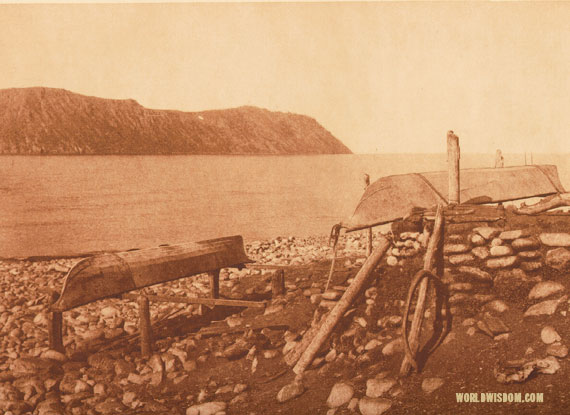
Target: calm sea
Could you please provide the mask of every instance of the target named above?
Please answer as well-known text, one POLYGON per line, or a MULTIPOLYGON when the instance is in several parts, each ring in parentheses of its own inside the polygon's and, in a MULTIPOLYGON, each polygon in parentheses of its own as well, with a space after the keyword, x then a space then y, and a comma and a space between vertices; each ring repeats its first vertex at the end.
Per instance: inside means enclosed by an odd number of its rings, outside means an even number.
MULTIPOLYGON (((0 156, 0 257, 57 256, 99 251, 149 247, 165 243, 179 243, 236 234, 242 234, 246 241, 292 235, 303 236, 328 234, 332 225, 351 214, 363 191, 363 174, 368 173, 372 180, 385 175, 446 169, 445 154, 383 154, 376 155, 268 156, 0 156)), ((568 155, 533 155, 534 163, 557 164, 562 183, 570 189, 570 166, 568 155)), ((462 154, 462 167, 493 167, 494 155, 462 154)), ((505 155, 506 165, 524 165, 524 155, 505 155)))

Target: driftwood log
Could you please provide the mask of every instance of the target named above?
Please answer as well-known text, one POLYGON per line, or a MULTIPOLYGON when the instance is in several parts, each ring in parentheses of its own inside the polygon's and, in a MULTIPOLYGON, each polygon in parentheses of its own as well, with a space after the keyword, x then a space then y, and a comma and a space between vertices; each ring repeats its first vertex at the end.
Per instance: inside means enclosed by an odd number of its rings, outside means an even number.
POLYGON ((560 193, 543 199, 537 203, 529 206, 524 205, 514 211, 516 212, 514 213, 528 215, 533 215, 548 211, 548 210, 564 206, 570 206, 570 193, 560 193))
MULTIPOLYGON (((424 317, 428 285, 429 280, 425 277, 420 284, 417 302, 412 322, 408 341, 412 354, 415 356, 418 351, 421 329, 424 317)), ((434 228, 433 232, 429 241, 425 256, 423 269, 427 271, 432 272, 435 262, 441 239, 443 238, 443 225, 444 221, 443 212, 443 207, 439 204, 436 213, 434 228)), ((400 374, 404 376, 408 375, 412 367, 412 362, 405 356, 400 369, 400 374)))
POLYGON ((378 245, 367 259, 355 277, 352 283, 345 292, 341 298, 327 316, 312 340, 299 359, 293 370, 297 374, 303 373, 313 360, 318 351, 331 334, 334 328, 345 313, 360 293, 372 272, 376 267, 386 252, 390 245, 390 241, 381 235, 378 245))

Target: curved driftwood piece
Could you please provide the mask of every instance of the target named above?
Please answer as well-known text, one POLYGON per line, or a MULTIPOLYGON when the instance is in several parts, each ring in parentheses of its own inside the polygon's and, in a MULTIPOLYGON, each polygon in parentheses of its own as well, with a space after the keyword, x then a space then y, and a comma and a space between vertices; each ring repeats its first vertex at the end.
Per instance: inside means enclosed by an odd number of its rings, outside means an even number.
MULTIPOLYGON (((418 298, 408 340, 411 351, 414 356, 417 352, 419 344, 419 340, 424 316, 426 299, 428 286, 428 279, 426 278, 421 281, 418 294, 418 298)), ((424 265, 423 269, 429 272, 433 270, 440 242, 443 236, 443 227, 444 221, 443 208, 441 205, 437 208, 433 233, 429 241, 426 253, 424 259, 424 265)), ((404 376, 408 375, 412 367, 412 362, 405 356, 400 369, 400 374, 404 376)))
POLYGON ((564 206, 570 206, 570 193, 561 193, 543 199, 537 203, 532 205, 526 206, 522 206, 514 211, 516 212, 514 213, 528 215, 533 215, 548 211, 548 210, 564 206))
POLYGON ((312 341, 302 355, 293 370, 297 374, 301 374, 310 365, 319 349, 328 338, 336 325, 360 293, 372 272, 376 267, 386 252, 390 245, 390 241, 381 235, 379 245, 373 250, 372 254, 368 257, 351 284, 338 302, 327 316, 312 341))

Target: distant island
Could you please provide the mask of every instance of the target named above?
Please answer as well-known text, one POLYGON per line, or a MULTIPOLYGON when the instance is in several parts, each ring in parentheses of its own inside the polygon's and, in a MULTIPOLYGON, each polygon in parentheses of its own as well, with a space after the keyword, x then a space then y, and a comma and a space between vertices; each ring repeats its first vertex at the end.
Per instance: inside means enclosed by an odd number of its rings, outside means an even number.
POLYGON ((193 112, 148 109, 133 100, 106 99, 81 95, 62 89, 34 87, 24 88, 0 89, 0 154, 60 155, 75 154, 277 154, 349 154, 350 150, 314 119, 303 115, 279 112, 248 106, 230 109, 193 112))

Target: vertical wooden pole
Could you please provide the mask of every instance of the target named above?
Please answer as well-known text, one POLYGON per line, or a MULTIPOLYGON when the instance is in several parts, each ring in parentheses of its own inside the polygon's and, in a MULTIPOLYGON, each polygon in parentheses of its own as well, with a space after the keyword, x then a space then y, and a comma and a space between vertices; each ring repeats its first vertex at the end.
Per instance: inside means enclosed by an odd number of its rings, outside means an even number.
POLYGON ((210 297, 213 298, 219 298, 219 277, 220 271, 218 268, 217 270, 207 273, 209 274, 210 284, 210 297))
MULTIPOLYGON (((367 231, 367 236, 366 253, 366 257, 370 256, 372 251, 373 243, 373 237, 372 228, 368 228, 367 231)), ((365 190, 370 184, 370 178, 368 174, 364 174, 364 178, 365 190)))
POLYGON ((460 154, 459 139, 452 131, 448 131, 447 136, 447 158, 449 179, 448 190, 448 199, 450 205, 455 205, 460 203, 460 154))
POLYGON ((150 309, 148 296, 143 295, 138 296, 139 318, 139 324, 141 347, 141 355, 144 357, 150 356, 152 353, 152 330, 150 316, 150 309))
MULTIPOLYGON (((64 353, 65 351, 63 343, 63 325, 62 312, 50 312, 49 315, 48 329, 49 345, 50 348, 59 352, 64 353)), ((49 295, 49 300, 50 306, 57 301, 60 295, 56 292, 51 292, 49 295)))
POLYGON ((285 284, 284 271, 283 269, 279 269, 273 274, 272 279, 272 297, 274 298, 281 295, 285 294, 285 284))

